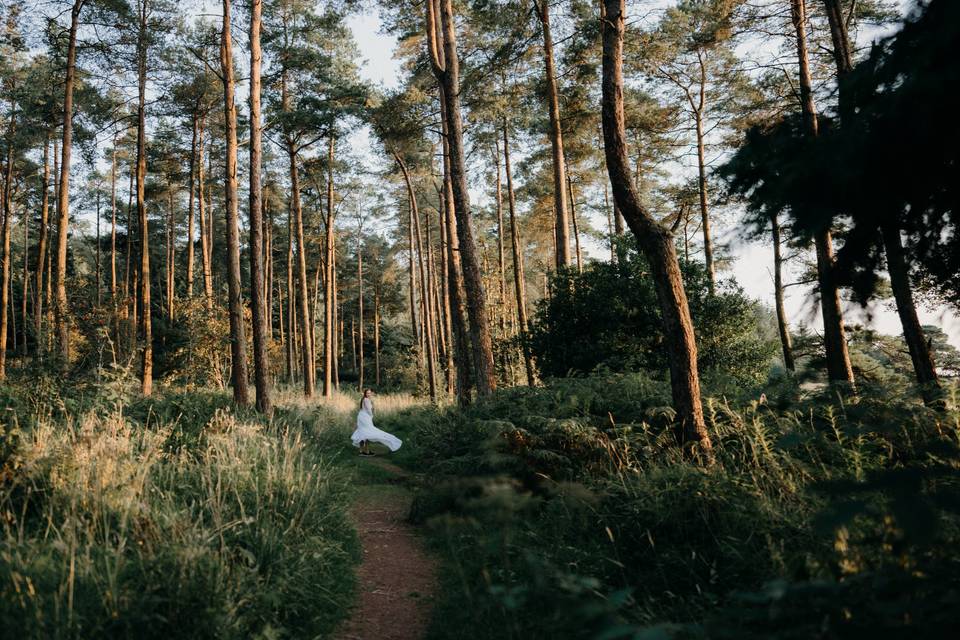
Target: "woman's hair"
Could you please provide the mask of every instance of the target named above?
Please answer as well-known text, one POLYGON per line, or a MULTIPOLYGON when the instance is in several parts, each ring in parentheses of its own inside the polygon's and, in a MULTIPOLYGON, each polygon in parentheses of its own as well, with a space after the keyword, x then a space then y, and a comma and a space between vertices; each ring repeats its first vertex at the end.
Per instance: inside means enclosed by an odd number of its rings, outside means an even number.
POLYGON ((360 401, 360 407, 362 410, 363 406, 363 401, 366 397, 368 392, 372 392, 372 388, 367 388, 362 391, 360 401))

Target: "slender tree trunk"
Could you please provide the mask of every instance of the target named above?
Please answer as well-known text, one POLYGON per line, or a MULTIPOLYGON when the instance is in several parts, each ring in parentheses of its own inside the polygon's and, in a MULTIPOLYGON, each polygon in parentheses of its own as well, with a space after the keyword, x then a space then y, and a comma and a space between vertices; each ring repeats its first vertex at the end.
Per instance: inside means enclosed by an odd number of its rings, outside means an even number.
POLYGON ((209 237, 206 210, 206 203, 204 191, 205 182, 204 163, 204 137, 205 121, 202 117, 199 122, 198 139, 197 180, 198 198, 197 202, 201 249, 201 257, 205 305, 208 312, 213 310, 212 255, 212 248, 209 237))
POLYGON ((10 109, 10 121, 7 132, 7 155, 5 165, 2 199, 3 213, 1 236, 3 245, 2 264, 0 271, 0 381, 6 378, 6 363, 8 340, 8 307, 10 299, 12 260, 11 249, 12 198, 14 157, 13 144, 16 116, 16 105, 11 98, 10 109))
POLYGON ((921 387, 925 402, 934 403, 941 397, 939 381, 930 347, 918 317, 913 297, 909 275, 909 268, 905 257, 899 228, 890 224, 886 224, 881 227, 889 275, 898 313, 903 328, 904 338, 907 344, 917 381, 921 387))
POLYGON ((437 402, 436 370, 435 365, 436 353, 434 344, 433 327, 434 321, 430 313, 429 297, 430 291, 424 260, 424 253, 422 237, 420 229, 420 214, 412 182, 406 166, 398 154, 394 151, 394 156, 404 176, 410 203, 411 218, 414 228, 412 232, 416 239, 420 278, 421 298, 423 303, 424 321, 424 329, 429 389, 431 402, 437 402))
POLYGON ((146 396, 151 395, 153 382, 152 375, 153 363, 151 291, 149 239, 149 231, 145 195, 146 163, 146 119, 145 115, 147 52, 148 0, 140 0, 139 12, 140 20, 138 39, 138 115, 137 135, 136 196, 140 230, 140 301, 141 374, 141 393, 146 396))
POLYGON ((416 296, 416 267, 414 237, 414 202, 408 198, 408 236, 407 240, 408 250, 408 282, 410 317, 413 340, 417 346, 417 356, 418 364, 417 379, 418 385, 422 380, 422 371, 424 363, 423 338, 420 329, 421 324, 418 319, 416 296))
POLYGON ((781 253, 782 244, 781 239, 781 230, 777 214, 771 216, 772 237, 774 253, 774 283, 775 305, 778 329, 781 343, 784 365, 788 371, 795 372, 795 365, 789 328, 784 301, 784 290, 782 274, 783 259, 781 253))
POLYGON ((526 335, 528 328, 526 308, 526 299, 524 265, 519 227, 516 215, 516 205, 515 194, 513 186, 510 153, 509 127, 505 119, 503 125, 503 136, 505 167, 505 171, 507 183, 509 211, 514 269, 514 282, 517 311, 517 319, 522 341, 522 346, 527 383, 530 387, 535 385, 535 372, 533 360, 527 341, 526 335))
POLYGON ((288 242, 286 267, 287 283, 287 341, 286 345, 287 371, 288 380, 293 382, 295 374, 294 362, 296 358, 295 349, 296 342, 295 335, 296 314, 294 285, 293 264, 293 214, 291 210, 287 217, 287 238, 288 242))
POLYGON ((438 206, 440 238, 441 270, 444 325, 443 330, 446 336, 445 360, 446 364, 446 391, 448 395, 453 395, 456 389, 455 380, 454 345, 451 294, 451 279, 453 275, 453 268, 451 259, 452 251, 449 244, 446 228, 445 217, 446 188, 444 180, 443 186, 438 191, 439 208, 438 206))
POLYGON ((36 350, 41 351, 41 340, 43 325, 44 301, 44 276, 48 250, 49 208, 50 172, 49 150, 50 142, 48 136, 44 146, 43 161, 43 181, 41 195, 41 215, 39 233, 37 262, 35 307, 34 316, 35 330, 37 343, 36 350))
POLYGON ((175 217, 174 194, 172 185, 168 184, 168 218, 167 223, 166 268, 166 313, 168 322, 172 322, 174 318, 174 309, 175 287, 174 277, 175 269, 175 217))
POLYGON ((327 161, 328 166, 327 183, 327 200, 325 248, 326 261, 325 272, 324 319, 324 378, 323 389, 324 397, 330 397, 333 391, 334 349, 335 332, 334 327, 335 305, 335 286, 334 282, 335 270, 335 246, 333 168, 335 149, 335 138, 331 135, 328 140, 328 148, 327 161))
MULTIPOLYGON (((828 377, 831 382, 855 383, 847 345, 838 288, 836 283, 831 233, 829 227, 816 232, 814 237, 817 261, 817 272, 820 294, 828 377)), ((792 20, 795 31, 799 66, 801 104, 803 118, 809 136, 818 136, 818 118, 813 94, 807 49, 805 0, 791 0, 792 20)))
POLYGON ((113 143, 111 167, 111 281, 110 290, 111 302, 115 313, 117 288, 116 251, 116 214, 117 210, 116 203, 117 166, 116 153, 117 139, 115 134, 113 143))
POLYGON ((357 342, 359 357, 357 368, 358 372, 358 388, 362 395, 364 388, 364 319, 363 296, 363 269, 361 232, 358 228, 357 249, 358 308, 358 338, 357 342))
POLYGON ((262 161, 261 102, 261 63, 262 55, 260 43, 262 0, 251 0, 250 35, 250 94, 249 98, 250 116, 250 135, 249 204, 251 299, 254 374, 256 391, 256 407, 262 413, 268 414, 272 412, 268 374, 269 370, 264 295, 263 234, 263 208, 261 179, 262 161))
POLYGON ((30 222, 28 214, 24 213, 21 218, 23 229, 23 263, 21 297, 21 355, 23 363, 26 363, 28 335, 29 331, 28 303, 30 279, 29 268, 29 236, 30 222))
POLYGON ((192 119, 192 128, 191 151, 189 166, 189 186, 187 228, 186 284, 186 295, 188 300, 193 298, 195 251, 194 231, 195 223, 195 211, 196 169, 198 126, 198 115, 194 113, 192 119))
POLYGON ((430 43, 433 70, 441 89, 441 96, 445 106, 444 115, 447 122, 447 138, 450 160, 450 174, 460 253, 470 324, 470 334, 478 395, 489 396, 496 388, 495 369, 485 296, 473 234, 469 195, 467 187, 460 94, 459 68, 452 0, 430 0, 427 4, 427 32, 430 43), (441 41, 443 57, 438 56, 441 41))
POLYGON ((224 91, 224 107, 226 140, 225 197, 225 217, 227 234, 228 276, 228 308, 230 323, 231 349, 231 373, 234 401, 241 406, 247 405, 249 400, 247 374, 245 325, 243 317, 238 210, 237 155, 237 124, 230 16, 231 12, 231 0, 223 0, 223 18, 221 34, 220 59, 224 91))
POLYGON ((606 162, 615 200, 649 261, 664 324, 665 344, 668 354, 674 408, 677 414, 677 435, 683 446, 699 445, 701 452, 710 460, 712 449, 704 418, 700 395, 695 336, 672 237, 643 206, 631 179, 626 147, 623 96, 622 54, 625 25, 625 0, 603 0, 601 13, 603 56, 602 61, 602 118, 606 162))
MULTIPOLYGON (((840 0, 822 0, 829 25, 833 47, 833 55, 837 71, 837 75, 840 80, 853 69, 853 53, 848 33, 842 5, 840 0)), ((840 106, 841 118, 846 115, 845 108, 849 103, 845 83, 841 82, 839 87, 840 97, 840 106)))
POLYGON ((56 271, 56 310, 55 317, 60 354, 64 368, 68 367, 71 355, 69 328, 69 305, 66 288, 67 254, 69 227, 69 190, 73 129, 73 96, 75 83, 77 34, 80 14, 86 0, 75 0, 71 10, 71 23, 68 40, 64 89, 64 107, 57 211, 58 221, 56 271))
POLYGON ((543 49, 550 124, 550 136, 553 165, 554 191, 556 263, 557 269, 571 265, 569 230, 570 224, 567 197, 567 180, 560 117, 559 100, 549 14, 550 0, 533 0, 541 26, 544 43, 543 49))
POLYGON ((375 288, 374 297, 374 349, 375 371, 375 384, 379 387, 381 383, 380 348, 380 325, 381 321, 380 312, 380 292, 379 286, 375 288))
POLYGON ((495 139, 494 143, 496 171, 496 206, 497 228, 498 272, 499 277, 498 288, 499 325, 501 337, 506 337, 506 287, 505 264, 505 249, 503 223, 503 202, 499 140, 495 139))
POLYGON ((576 202, 572 184, 572 180, 569 173, 567 175, 567 184, 569 192, 570 206, 570 212, 573 225, 573 231, 576 255, 576 261, 578 273, 582 274, 583 270, 583 260, 580 239, 580 235, 578 217, 576 211, 576 202))
POLYGON ((708 278, 708 288, 710 295, 715 295, 715 284, 716 280, 714 263, 713 246, 708 203, 704 133, 702 112, 704 101, 704 93, 703 84, 701 84, 701 92, 700 109, 696 113, 696 126, 698 169, 698 181, 699 203, 701 218, 701 224, 704 246, 704 257, 708 278))
POLYGON ((467 311, 465 305, 466 294, 464 290, 462 266, 454 210, 454 202, 450 177, 450 164, 446 132, 446 125, 444 125, 444 177, 442 198, 447 241, 449 290, 450 294, 451 325, 453 333, 453 349, 456 372, 456 391, 458 402, 461 406, 465 406, 470 402, 472 382, 469 343, 466 324, 467 311))

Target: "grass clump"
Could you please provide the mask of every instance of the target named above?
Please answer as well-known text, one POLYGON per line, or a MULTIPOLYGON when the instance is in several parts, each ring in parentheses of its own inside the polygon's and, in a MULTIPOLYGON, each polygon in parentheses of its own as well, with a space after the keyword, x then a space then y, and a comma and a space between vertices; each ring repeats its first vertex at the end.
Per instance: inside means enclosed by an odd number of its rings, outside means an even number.
POLYGON ((21 638, 81 637, 196 638, 315 637, 331 630, 352 598, 352 565, 359 559, 358 545, 346 515, 346 477, 318 454, 296 414, 280 411, 272 422, 230 410, 225 396, 207 393, 181 393, 130 404, 116 398, 103 402, 88 399, 89 409, 80 413, 65 412, 63 407, 36 407, 22 429, 16 416, 6 416, 0 458, 0 624, 5 636, 21 638))

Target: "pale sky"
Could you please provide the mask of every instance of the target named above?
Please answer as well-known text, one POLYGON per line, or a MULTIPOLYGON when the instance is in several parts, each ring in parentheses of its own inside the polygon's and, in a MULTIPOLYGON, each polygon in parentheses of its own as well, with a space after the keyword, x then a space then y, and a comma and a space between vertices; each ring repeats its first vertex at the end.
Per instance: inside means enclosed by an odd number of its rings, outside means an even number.
MULTIPOLYGON (((716 239, 733 259, 732 269, 722 275, 732 275, 751 296, 771 306, 773 299, 772 264, 772 249, 767 243, 745 241, 737 224, 718 221, 715 228, 716 239)), ((363 78, 389 88, 397 86, 401 75, 400 64, 392 57, 396 42, 394 38, 380 33, 380 20, 374 11, 350 17, 349 23, 364 61, 361 71, 363 78)), ((855 304, 846 305, 846 324, 861 324, 872 327, 884 333, 899 335, 902 330, 891 300, 874 304, 868 313, 855 304)), ((793 327, 803 323, 820 330, 819 308, 810 287, 797 286, 788 288, 786 303, 793 327)), ((955 346, 960 347, 960 318, 953 309, 920 309, 921 323, 942 326, 955 346)), ((365 131, 355 134, 355 147, 369 149, 369 134, 365 131)), ((593 251, 589 245, 587 253, 603 259, 607 251, 593 243, 593 251)), ((606 228, 606 221, 595 220, 595 228, 606 228)), ((789 282, 797 273, 788 273, 785 277, 789 282)))

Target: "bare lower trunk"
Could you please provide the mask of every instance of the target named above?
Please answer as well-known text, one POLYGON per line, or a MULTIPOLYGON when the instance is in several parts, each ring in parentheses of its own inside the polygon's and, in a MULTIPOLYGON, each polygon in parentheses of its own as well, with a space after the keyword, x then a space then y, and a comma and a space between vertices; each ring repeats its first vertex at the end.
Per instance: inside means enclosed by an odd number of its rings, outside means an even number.
POLYGON ((573 225, 573 231, 576 256, 577 272, 582 274, 583 270, 583 260, 580 240, 579 223, 576 211, 576 202, 572 184, 572 180, 568 172, 567 180, 570 202, 570 212, 573 225))
POLYGON ((195 201, 198 127, 198 117, 195 113, 192 119, 192 129, 191 152, 189 166, 189 184, 187 230, 186 282, 186 295, 188 300, 193 297, 195 250, 194 236, 195 230, 195 201))
POLYGON ((772 237, 774 253, 774 283, 775 305, 778 329, 782 350, 784 365, 788 371, 795 372, 795 365, 789 328, 784 301, 784 290, 782 274, 783 259, 781 253, 781 230, 776 213, 771 217, 772 237))
POLYGON ((11 100, 10 111, 10 122, 7 132, 7 153, 2 191, 2 206, 3 210, 2 225, 0 232, 0 243, 2 243, 2 266, 0 266, 0 380, 5 379, 8 335, 8 305, 10 301, 11 272, 12 266, 11 243, 12 204, 13 172, 14 155, 13 148, 13 137, 15 129, 16 105, 11 100))
POLYGON ((43 181, 41 195, 41 215, 39 232, 36 281, 36 290, 34 318, 37 346, 37 351, 41 351, 41 338, 43 326, 44 302, 44 276, 48 250, 50 169, 49 156, 49 136, 44 145, 43 162, 43 181))
POLYGON ((925 400, 929 403, 934 402, 940 398, 940 385, 929 343, 920 324, 913 298, 907 263, 899 229, 889 224, 881 226, 889 275, 899 317, 901 321, 905 341, 907 344, 917 381, 920 386, 925 400))
POLYGON ((661 312, 670 371, 673 403, 677 416, 677 435, 683 446, 698 445, 703 454, 711 458, 712 444, 706 429, 700 395, 695 335, 672 237, 642 205, 631 179, 625 139, 623 99, 622 51, 625 26, 625 0, 604 0, 601 14, 603 51, 602 66, 602 118, 606 162, 615 200, 649 261, 661 312))
MULTIPOLYGON (((706 168, 703 121, 702 113, 703 107, 703 98, 701 97, 700 108, 696 116, 697 153, 698 161, 698 182, 699 204, 701 215, 701 227, 704 245, 704 257, 708 278, 708 288, 711 295, 715 295, 715 283, 716 279, 715 272, 712 237, 708 203, 706 168)), ((703 84, 701 84, 701 96, 703 91, 703 84)))
POLYGON ((198 135, 198 159, 197 163, 198 189, 198 217, 201 245, 201 256, 205 306, 208 311, 212 311, 213 303, 212 260, 212 249, 207 231, 208 226, 206 218, 206 203, 204 189, 204 120, 200 119, 198 135))
POLYGON ((66 287, 67 251, 69 228, 69 186, 70 178, 73 126, 73 98, 76 68, 76 47, 80 13, 86 0, 75 0, 71 12, 71 22, 68 41, 64 90, 64 104, 61 155, 57 201, 56 301, 55 319, 61 359, 65 369, 69 364, 71 354, 69 328, 70 322, 68 301, 66 287))
POLYGON ((532 355, 526 342, 526 334, 528 327, 526 311, 526 299, 524 265, 519 227, 516 216, 516 208, 515 193, 513 188, 508 125, 504 120, 503 129, 503 134, 505 169, 507 184, 514 272, 514 282, 516 299, 518 324, 521 337, 526 376, 528 385, 532 387, 535 383, 535 372, 532 355))
POLYGON ((226 145, 225 172, 225 212, 227 252, 228 308, 230 324, 231 352, 231 374, 234 401, 241 407, 249 403, 248 392, 245 325, 243 318, 243 308, 241 284, 240 253, 238 213, 237 150, 237 120, 230 22, 231 0, 224 0, 220 50, 220 58, 224 92, 224 106, 226 145))
POLYGON ((334 273, 335 263, 335 234, 333 174, 333 167, 335 147, 335 137, 329 136, 328 147, 327 202, 325 248, 326 261, 325 274, 324 319, 324 375, 323 392, 325 397, 330 397, 333 391, 334 351, 335 332, 334 327, 334 319, 335 311, 334 307, 335 293, 334 273))
POLYGON ((249 98, 250 116, 250 135, 249 202, 250 280, 254 377, 256 392, 256 408, 262 413, 269 414, 272 410, 268 375, 269 367, 267 351, 268 343, 266 313, 264 299, 263 210, 261 175, 262 153, 261 110, 261 60, 262 56, 260 43, 262 0, 251 0, 250 35, 250 94, 249 98))
POLYGON ((138 119, 137 132, 136 199, 140 230, 140 292, 141 389, 142 395, 149 396, 152 392, 152 377, 153 361, 151 291, 149 243, 149 231, 145 195, 146 163, 146 123, 145 118, 147 47, 147 29, 148 17, 147 0, 142 0, 140 7, 140 27, 138 37, 138 119))

